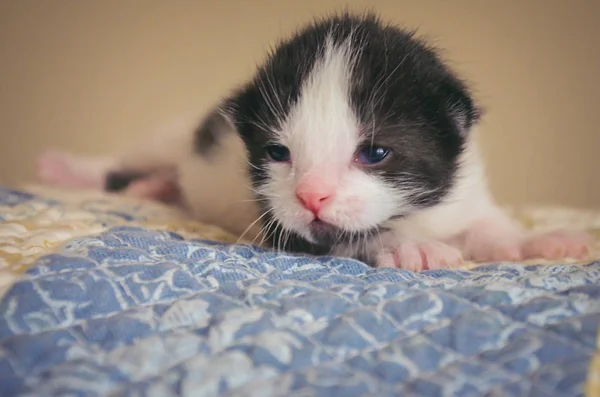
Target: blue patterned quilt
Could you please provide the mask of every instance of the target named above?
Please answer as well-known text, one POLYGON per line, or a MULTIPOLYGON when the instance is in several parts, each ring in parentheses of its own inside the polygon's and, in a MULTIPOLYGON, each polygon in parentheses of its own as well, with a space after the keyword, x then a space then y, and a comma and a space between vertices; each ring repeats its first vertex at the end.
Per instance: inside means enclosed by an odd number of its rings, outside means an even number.
POLYGON ((586 266, 497 264, 467 271, 429 271, 417 274, 395 269, 372 269, 354 260, 284 255, 250 246, 184 239, 180 234, 129 224, 74 238, 57 252, 39 257, 7 291, 0 302, 0 395, 5 396, 477 396, 582 396, 597 346, 597 334, 600 321, 600 261, 586 266))

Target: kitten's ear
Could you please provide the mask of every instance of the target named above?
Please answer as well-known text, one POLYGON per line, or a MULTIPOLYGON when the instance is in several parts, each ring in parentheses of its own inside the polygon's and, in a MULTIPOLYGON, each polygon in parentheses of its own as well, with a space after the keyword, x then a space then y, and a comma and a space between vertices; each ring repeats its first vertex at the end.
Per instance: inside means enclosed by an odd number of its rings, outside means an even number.
POLYGON ((216 110, 225 120, 234 129, 239 115, 239 108, 240 106, 237 99, 237 96, 231 96, 221 101, 216 110))
POLYGON ((464 84, 460 82, 452 82, 441 87, 442 95, 444 99, 445 107, 448 113, 461 133, 467 133, 474 125, 478 123, 483 113, 482 109, 478 107, 473 98, 464 84))
POLYGON ((201 122, 194 132, 194 146, 196 153, 203 155, 209 155, 218 146, 221 139, 224 135, 231 133, 235 130, 234 118, 232 113, 225 103, 223 103, 212 110, 201 122))

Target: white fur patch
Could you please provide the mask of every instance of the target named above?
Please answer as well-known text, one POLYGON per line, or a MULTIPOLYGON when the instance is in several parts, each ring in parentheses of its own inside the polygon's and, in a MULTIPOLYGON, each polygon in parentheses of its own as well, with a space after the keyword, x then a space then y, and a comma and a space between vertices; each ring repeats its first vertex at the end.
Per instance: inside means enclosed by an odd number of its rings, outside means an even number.
POLYGON ((211 158, 196 155, 184 157, 179 160, 178 174, 180 185, 188 207, 195 218, 201 221, 219 226, 250 241, 259 243, 258 237, 261 224, 259 218, 259 209, 254 196, 248 171, 248 160, 244 144, 239 136, 233 132, 223 136, 219 145, 212 154, 211 158))

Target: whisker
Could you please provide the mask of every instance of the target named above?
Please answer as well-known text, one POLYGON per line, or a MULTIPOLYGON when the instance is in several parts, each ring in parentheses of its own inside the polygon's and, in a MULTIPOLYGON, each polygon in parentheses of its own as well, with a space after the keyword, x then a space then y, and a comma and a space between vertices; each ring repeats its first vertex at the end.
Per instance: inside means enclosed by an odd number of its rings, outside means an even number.
POLYGON ((292 237, 292 232, 291 230, 287 230, 286 237, 284 241, 284 250, 287 247, 291 237, 292 237))
POLYGON ((239 243, 252 227, 271 211, 273 209, 270 209, 266 211, 261 215, 254 221, 249 225, 238 239, 236 243, 237 244, 239 243))
POLYGON ((262 226, 259 232, 254 238, 251 243, 251 244, 255 244, 254 243, 259 236, 262 236, 262 238, 258 245, 261 246, 264 242, 266 235, 265 233, 269 231, 270 225, 275 221, 272 217, 266 224, 262 226))
POLYGON ((271 236, 275 233, 276 229, 276 222, 275 218, 272 218, 265 228, 265 233, 262 238, 260 242, 261 247, 265 241, 266 240, 270 240, 271 236), (268 230, 272 229, 272 231, 268 230))
POLYGON ((381 236, 381 232, 378 227, 376 230, 377 230, 379 242, 380 242, 381 250, 382 251, 384 250, 384 246, 382 237, 381 236))

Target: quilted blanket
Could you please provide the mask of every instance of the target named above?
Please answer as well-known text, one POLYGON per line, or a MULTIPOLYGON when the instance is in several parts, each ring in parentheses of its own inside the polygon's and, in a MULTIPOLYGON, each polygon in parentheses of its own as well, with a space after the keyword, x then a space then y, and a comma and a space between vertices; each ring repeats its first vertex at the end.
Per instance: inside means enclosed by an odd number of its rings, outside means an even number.
MULTIPOLYGON (((410 272, 392 269, 373 269, 360 262, 346 259, 283 254, 239 242, 219 229, 190 222, 172 209, 151 203, 133 202, 125 198, 39 189, 15 190, 0 187, 0 396, 484 396, 600 396, 600 351, 598 335, 600 320, 600 260, 583 263, 498 263, 447 271, 410 272)), ((582 226, 599 236, 600 214, 552 208, 518 215, 529 227, 582 226)))

